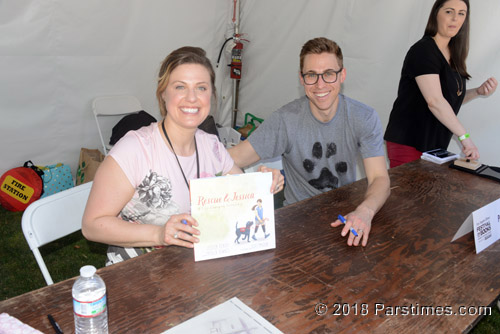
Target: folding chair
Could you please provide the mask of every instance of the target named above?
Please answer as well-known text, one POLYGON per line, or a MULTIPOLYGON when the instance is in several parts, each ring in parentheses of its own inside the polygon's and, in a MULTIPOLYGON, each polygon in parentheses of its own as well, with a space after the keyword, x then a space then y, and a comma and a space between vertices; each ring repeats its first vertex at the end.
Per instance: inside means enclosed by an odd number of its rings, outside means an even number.
POLYGON ((86 205, 92 184, 92 181, 40 199, 29 205, 24 212, 22 218, 22 230, 29 246, 33 253, 47 284, 52 285, 53 281, 38 248, 81 229, 83 213, 86 205))
POLYGON ((104 153, 106 156, 111 147, 109 141, 112 131, 113 126, 118 122, 120 118, 126 115, 138 112, 143 109, 139 100, 135 96, 125 95, 117 95, 115 96, 106 96, 98 97, 93 100, 92 107, 104 153), (99 122, 99 118, 101 118, 101 123, 99 122))

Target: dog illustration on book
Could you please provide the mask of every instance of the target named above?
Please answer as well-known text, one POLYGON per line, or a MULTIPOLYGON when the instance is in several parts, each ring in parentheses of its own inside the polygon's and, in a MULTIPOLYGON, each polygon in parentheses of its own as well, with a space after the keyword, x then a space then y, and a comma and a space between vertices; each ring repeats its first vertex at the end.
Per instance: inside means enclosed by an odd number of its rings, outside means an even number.
POLYGON ((234 242, 239 244, 239 240, 242 235, 243 235, 242 241, 247 240, 247 242, 250 242, 250 237, 251 227, 253 224, 253 222, 252 221, 248 221, 245 227, 238 227, 238 221, 236 224, 236 230, 235 232, 237 237, 234 242))

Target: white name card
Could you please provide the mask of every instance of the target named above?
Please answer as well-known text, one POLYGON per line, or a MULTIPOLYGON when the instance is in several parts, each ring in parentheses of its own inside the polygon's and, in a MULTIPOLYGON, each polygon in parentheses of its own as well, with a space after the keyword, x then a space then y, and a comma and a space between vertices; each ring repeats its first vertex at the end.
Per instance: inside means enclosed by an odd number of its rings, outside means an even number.
POLYGON ((456 233, 451 242, 452 242, 472 231, 474 232, 475 245, 476 249, 476 253, 479 253, 486 248, 495 242, 500 239, 500 199, 492 202, 485 206, 473 212, 467 218, 456 233))

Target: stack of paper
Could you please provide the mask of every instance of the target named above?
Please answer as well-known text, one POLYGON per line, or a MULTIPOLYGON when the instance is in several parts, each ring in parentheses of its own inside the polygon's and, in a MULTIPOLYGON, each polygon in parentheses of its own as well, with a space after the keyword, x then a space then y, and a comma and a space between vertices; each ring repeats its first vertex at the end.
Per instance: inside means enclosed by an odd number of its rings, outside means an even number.
POLYGON ((459 158, 459 155, 448 151, 444 149, 436 149, 434 150, 428 151, 423 153, 421 157, 421 159, 440 164, 454 160, 459 158))
POLYGON ((43 334, 43 333, 33 328, 17 319, 17 318, 13 317, 6 313, 0 313, 0 333, 12 333, 35 334, 43 334))

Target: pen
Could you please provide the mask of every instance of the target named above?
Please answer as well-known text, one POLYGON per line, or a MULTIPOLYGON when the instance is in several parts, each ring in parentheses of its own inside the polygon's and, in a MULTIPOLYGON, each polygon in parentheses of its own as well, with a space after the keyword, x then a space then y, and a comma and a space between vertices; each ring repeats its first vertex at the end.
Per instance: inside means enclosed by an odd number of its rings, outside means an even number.
MULTIPOLYGON (((339 220, 344 224, 346 224, 346 220, 343 216, 339 214, 338 217, 339 220)), ((350 230, 357 238, 358 234, 354 228, 350 227, 350 230)))
POLYGON ((51 314, 50 314, 47 316, 51 324, 54 329, 56 334, 63 334, 63 332, 59 325, 55 320, 51 314))

